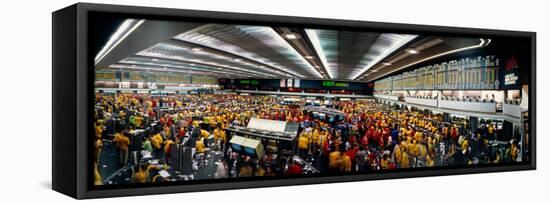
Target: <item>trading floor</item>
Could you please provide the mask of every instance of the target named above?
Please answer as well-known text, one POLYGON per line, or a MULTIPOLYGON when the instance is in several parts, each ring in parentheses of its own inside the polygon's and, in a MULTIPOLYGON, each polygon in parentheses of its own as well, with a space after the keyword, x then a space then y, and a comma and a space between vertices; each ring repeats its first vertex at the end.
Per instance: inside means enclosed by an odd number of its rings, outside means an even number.
POLYGON ((140 93, 108 93, 98 92, 95 99, 96 103, 95 117, 96 139, 95 145, 96 157, 95 184, 118 184, 247 177, 294 175, 316 175, 376 172, 378 170, 442 166, 459 166, 479 164, 494 164, 517 161, 520 150, 516 139, 501 139, 502 127, 497 127, 497 122, 483 121, 473 130, 468 119, 455 118, 447 121, 441 114, 384 104, 374 99, 332 100, 307 100, 303 98, 289 99, 285 96, 247 95, 207 92, 196 94, 175 94, 155 95, 140 93), (269 136, 261 131, 275 130, 278 123, 287 124, 295 123, 297 130, 289 130, 287 125, 285 134, 269 136), (263 124, 262 128, 252 128, 250 121, 274 121, 271 126, 263 124))

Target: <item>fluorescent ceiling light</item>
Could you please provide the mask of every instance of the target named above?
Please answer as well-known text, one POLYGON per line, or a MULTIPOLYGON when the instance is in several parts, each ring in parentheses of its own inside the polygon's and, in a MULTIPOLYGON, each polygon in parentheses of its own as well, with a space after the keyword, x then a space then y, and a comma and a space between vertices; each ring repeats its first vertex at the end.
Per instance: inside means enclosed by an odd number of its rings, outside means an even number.
POLYGON ((385 62, 381 64, 383 64, 383 65, 387 66, 391 66, 393 64, 389 62, 385 62))
POLYGON ((171 67, 177 69, 182 69, 180 70, 168 69, 164 67, 163 68, 151 67, 146 65, 133 67, 126 64, 114 64, 109 67, 112 68, 127 69, 136 70, 146 70, 144 71, 148 72, 151 70, 163 72, 176 72, 185 73, 206 74, 214 74, 223 76, 224 75, 228 74, 238 76, 243 76, 243 74, 229 72, 225 71, 215 70, 207 70, 194 68, 176 67, 171 67))
MULTIPOLYGON (((219 28, 231 28, 227 25, 211 24, 207 24, 196 29, 191 32, 186 32, 174 37, 174 39, 197 44, 206 47, 230 53, 255 62, 277 69, 286 71, 278 75, 286 77, 305 77, 305 76, 293 70, 267 58, 260 56, 253 51, 247 50, 241 47, 214 37, 202 32, 209 32, 208 30, 212 28, 217 28, 213 30, 219 30, 219 28)), ((278 50, 282 49, 280 42, 274 40, 274 35, 286 42, 279 34, 269 27, 255 26, 234 26, 233 29, 237 29, 242 32, 249 34, 253 34, 257 39, 262 41, 264 46, 278 50)), ((273 73, 277 73, 276 70, 256 66, 256 68, 260 68, 265 71, 269 71, 273 73)))
MULTIPOLYGON (((130 67, 143 66, 156 67, 158 68, 159 66, 163 67, 167 67, 181 69, 191 69, 201 71, 207 71, 214 70, 218 68, 222 68, 223 67, 216 66, 212 67, 207 65, 205 66, 195 67, 195 64, 192 64, 180 62, 174 62, 164 63, 152 62, 143 58, 135 57, 130 57, 119 61, 119 64, 129 65, 130 67)), ((266 75, 237 70, 234 70, 233 73, 237 75, 254 75, 254 76, 263 78, 268 77, 275 77, 272 75, 266 75)))
POLYGON ((94 59, 94 64, 96 65, 107 55, 122 41, 130 34, 142 24, 145 20, 128 19, 124 21, 110 37, 106 44, 102 48, 99 53, 98 53, 94 59))
POLYGON ((192 51, 190 47, 186 47, 177 45, 170 43, 160 43, 151 47, 136 54, 138 56, 143 56, 159 58, 181 61, 181 62, 190 63, 190 65, 196 65, 193 63, 196 63, 213 66, 219 66, 237 71, 245 72, 259 75, 263 75, 263 77, 275 77, 274 75, 267 72, 262 72, 256 71, 250 68, 242 68, 237 66, 229 65, 225 65, 225 63, 238 63, 239 65, 248 66, 256 68, 256 65, 252 65, 244 62, 243 61, 239 62, 234 61, 232 58, 226 57, 223 58, 215 57, 211 53, 205 52, 200 52, 192 51), (218 61, 222 60, 224 64, 209 61, 211 60, 218 61), (208 61, 199 58, 209 57, 208 61))
POLYGON ((330 78, 328 79, 332 79, 335 78, 335 75, 333 75, 333 70, 329 69, 330 67, 328 64, 327 60, 322 47, 320 43, 320 40, 317 34, 317 31, 312 29, 305 29, 306 34, 307 36, 310 40, 311 41, 314 48, 321 61, 321 62, 326 69, 328 73, 330 78))
POLYGON ((419 52, 419 51, 413 48, 407 48, 406 51, 407 53, 412 54, 418 54, 419 52))
MULTIPOLYGON (((143 62, 139 62, 131 60, 126 60, 126 59, 119 62, 119 65, 126 65, 133 64, 129 66, 132 68, 144 67, 150 67, 147 69, 161 69, 165 70, 169 68, 168 67, 177 69, 181 69, 201 71, 212 71, 218 69, 223 69, 220 67, 199 67, 194 64, 193 65, 181 64, 176 65, 172 64, 163 64, 159 66, 162 66, 158 68, 159 64, 155 63, 143 62), (134 65, 137 64, 139 65, 134 65)), ((240 72, 217 71, 225 74, 238 75, 253 75, 257 77, 264 78, 267 76, 252 73, 244 72, 240 72)))
MULTIPOLYGON (((324 78, 319 71, 314 68, 309 62, 305 60, 303 56, 299 53, 285 40, 279 35, 276 31, 269 27, 255 27, 249 26, 242 29, 245 31, 255 32, 259 32, 267 37, 263 41, 268 45, 278 52, 284 55, 294 63, 303 67, 307 68, 309 73, 319 78, 324 78)), ((299 77, 304 77, 303 75, 299 77)))
POLYGON ((295 34, 291 33, 287 33, 286 35, 285 33, 285 37, 288 39, 297 39, 297 36, 295 34))
POLYGON ((348 79, 353 80, 357 79, 361 75, 363 74, 369 69, 378 63, 398 49, 417 37, 417 35, 397 34, 383 33, 371 47, 367 53, 364 57, 363 60, 367 61, 367 65, 359 69, 361 70, 354 71, 348 79))

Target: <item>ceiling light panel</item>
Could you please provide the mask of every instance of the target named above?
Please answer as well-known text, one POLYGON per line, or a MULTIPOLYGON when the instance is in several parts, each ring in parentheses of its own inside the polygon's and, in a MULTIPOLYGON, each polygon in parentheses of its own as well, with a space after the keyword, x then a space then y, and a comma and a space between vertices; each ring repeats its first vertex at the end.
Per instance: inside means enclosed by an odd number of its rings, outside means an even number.
MULTIPOLYGON (((261 69, 264 71, 259 71, 256 65, 243 61, 238 61, 231 57, 225 55, 212 53, 202 50, 201 51, 193 50, 195 47, 178 45, 171 43, 167 42, 163 42, 155 45, 147 49, 136 54, 136 55, 141 56, 153 57, 160 58, 183 61, 189 63, 197 63, 221 67, 233 70, 251 73, 261 75, 264 77, 270 77, 279 72, 268 71, 261 69)), ((284 73, 280 73, 281 74, 286 76, 284 73)))
POLYGON ((139 66, 133 67, 123 64, 114 64, 109 66, 112 68, 116 68, 122 70, 146 71, 148 72, 152 71, 161 72, 168 72, 172 73, 173 72, 189 74, 204 75, 217 76, 221 75, 211 72, 196 71, 190 70, 178 70, 160 69, 153 67, 143 66, 139 66))
POLYGON ((145 20, 135 19, 128 19, 124 21, 110 37, 107 42, 97 54, 94 59, 94 64, 97 64, 104 57, 114 48, 130 34, 142 24, 146 21, 145 20))
POLYGON ((176 36, 175 39, 197 44, 214 49, 227 52, 255 62, 263 64, 267 68, 271 68, 292 75, 291 77, 298 77, 302 78, 307 77, 321 78, 322 76, 277 33, 271 27, 255 26, 223 25, 218 24, 209 24, 188 32, 176 36))
MULTIPOLYGON (((270 27, 260 26, 238 26, 242 31, 261 40, 264 44, 270 47, 274 50, 283 55, 289 60, 296 64, 302 68, 309 72, 309 74, 314 75, 318 78, 323 78, 323 76, 298 52, 283 38, 274 30, 270 27)), ((295 35, 295 39, 297 38, 295 35)))
POLYGON ((320 59, 328 74, 331 79, 336 79, 338 76, 338 63, 337 58, 338 54, 337 49, 338 45, 337 36, 337 31, 331 30, 322 30, 306 29, 305 31, 320 59))
POLYGON ((261 78, 274 78, 274 75, 268 75, 251 72, 236 70, 228 68, 223 68, 218 65, 216 66, 198 65, 194 63, 181 62, 170 60, 152 58, 142 57, 129 57, 118 62, 124 64, 129 64, 147 66, 160 66, 165 67, 180 68, 209 71, 216 70, 224 70, 224 72, 228 72, 236 74, 250 75, 261 78))
POLYGON ((399 34, 383 33, 371 47, 369 51, 364 56, 360 64, 367 64, 362 67, 356 68, 350 75, 348 79, 353 80, 357 79, 360 75, 364 73, 373 66, 391 54, 398 49, 417 37, 417 35, 399 34))
POLYGON ((227 75, 231 75, 241 77, 246 75, 231 72, 223 71, 217 71, 207 70, 200 68, 195 68, 179 67, 166 66, 171 68, 168 68, 155 66, 141 65, 137 65, 123 64, 117 63, 119 64, 115 64, 108 66, 111 68, 121 69, 132 70, 138 70, 136 71, 145 70, 156 71, 167 72, 171 72, 190 73, 204 75, 215 75, 218 77, 223 77, 227 75))

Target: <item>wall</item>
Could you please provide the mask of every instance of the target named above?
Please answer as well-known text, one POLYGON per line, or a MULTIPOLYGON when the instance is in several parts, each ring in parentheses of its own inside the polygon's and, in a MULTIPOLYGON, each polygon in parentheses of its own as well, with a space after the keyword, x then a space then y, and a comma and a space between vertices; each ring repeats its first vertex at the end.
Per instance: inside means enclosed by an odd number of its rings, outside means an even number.
MULTIPOLYGON (((0 104, 3 115, 1 119, 3 136, 10 141, 14 137, 30 140, 22 142, 5 141, 0 148, 3 164, 0 168, 3 174, 0 184, 2 201, 74 201, 69 198, 50 190, 51 182, 51 36, 51 12, 76 2, 67 0, 47 1, 32 1, 20 0, 4 2, 0 19, 3 27, 0 43, 2 47, 2 98, 0 104)), ((244 0, 222 1, 205 0, 195 1, 143 0, 139 1, 123 0, 119 1, 87 0, 91 2, 129 4, 134 5, 273 14, 407 23, 538 31, 538 73, 539 87, 538 102, 539 126, 549 123, 550 106, 544 104, 550 97, 546 92, 550 87, 550 82, 545 82, 545 75, 550 75, 550 58, 545 56, 550 55, 550 33, 548 5, 545 1, 515 1, 511 0, 491 1, 467 0, 446 3, 438 0, 416 1, 358 1, 354 0, 326 1, 306 1, 286 0, 270 1, 244 0)), ((102 201, 134 202, 143 201, 187 201, 238 201, 249 200, 266 202, 305 201, 463 201, 538 201, 548 197, 550 173, 548 137, 545 131, 539 130, 538 138, 538 170, 534 171, 404 179, 270 188, 134 197, 111 199, 102 201)))

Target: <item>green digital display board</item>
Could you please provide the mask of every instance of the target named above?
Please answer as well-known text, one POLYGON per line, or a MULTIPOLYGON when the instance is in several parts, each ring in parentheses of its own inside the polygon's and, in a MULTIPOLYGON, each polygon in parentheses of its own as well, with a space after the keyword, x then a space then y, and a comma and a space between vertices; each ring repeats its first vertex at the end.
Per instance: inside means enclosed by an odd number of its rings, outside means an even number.
POLYGON ((340 82, 330 81, 323 81, 322 84, 323 87, 349 87, 349 83, 340 82))
POLYGON ((258 84, 260 83, 256 80, 240 80, 239 83, 242 84, 259 85, 258 84))

